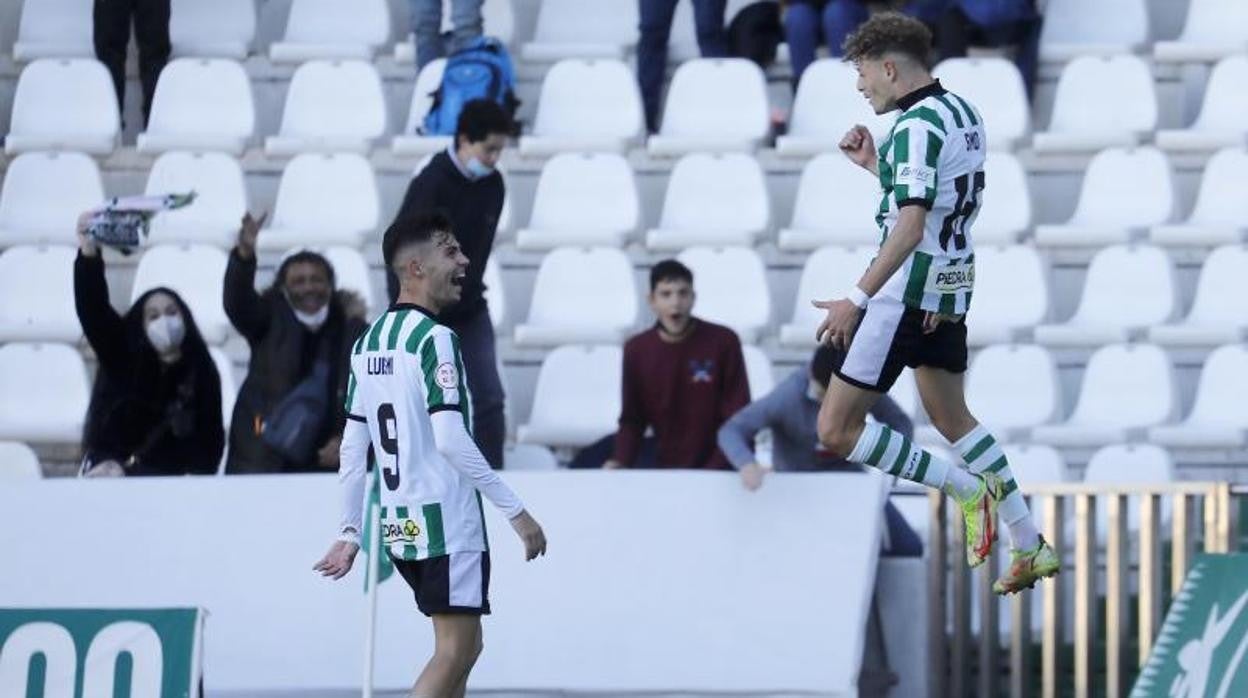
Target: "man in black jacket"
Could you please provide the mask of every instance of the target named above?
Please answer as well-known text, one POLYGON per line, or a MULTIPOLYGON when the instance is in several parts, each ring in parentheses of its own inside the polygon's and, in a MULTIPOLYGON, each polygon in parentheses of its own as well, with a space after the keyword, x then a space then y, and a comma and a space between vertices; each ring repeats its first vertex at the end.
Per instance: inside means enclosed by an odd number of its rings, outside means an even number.
MULTIPOLYGON (((465 369, 473 399, 473 436, 480 450, 492 467, 501 469, 505 435, 504 394, 496 362, 495 337, 485 298, 484 272, 493 244, 504 200, 505 184, 496 166, 513 126, 510 118, 500 106, 490 100, 476 100, 467 103, 461 112, 453 145, 435 156, 410 184, 395 220, 441 210, 449 219, 457 239, 470 262, 460 302, 439 316, 439 321, 453 330, 460 339, 465 369)), ((388 291, 391 302, 397 297, 397 283, 392 272, 387 271, 388 291)))

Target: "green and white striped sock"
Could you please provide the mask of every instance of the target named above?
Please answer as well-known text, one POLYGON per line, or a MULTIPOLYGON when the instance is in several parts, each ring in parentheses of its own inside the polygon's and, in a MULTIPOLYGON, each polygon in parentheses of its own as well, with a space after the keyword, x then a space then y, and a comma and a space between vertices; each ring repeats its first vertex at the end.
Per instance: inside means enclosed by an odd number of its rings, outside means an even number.
MULTIPOLYGON (((853 462, 869 465, 890 474, 935 488, 941 489, 958 469, 951 467, 950 463, 913 444, 910 439, 884 425, 868 423, 848 459, 853 462)), ((953 482, 955 491, 960 492, 969 486, 972 492, 978 484, 973 477, 965 473, 961 473, 965 478, 960 482, 953 482)))
POLYGON ((1021 493, 1001 447, 992 435, 981 425, 977 425, 973 430, 954 443, 954 447, 964 460, 972 473, 993 473, 1002 480, 1005 497, 999 504, 998 512, 1006 524, 1013 548, 1027 550, 1034 548, 1038 544, 1039 535, 1026 502, 1021 493))

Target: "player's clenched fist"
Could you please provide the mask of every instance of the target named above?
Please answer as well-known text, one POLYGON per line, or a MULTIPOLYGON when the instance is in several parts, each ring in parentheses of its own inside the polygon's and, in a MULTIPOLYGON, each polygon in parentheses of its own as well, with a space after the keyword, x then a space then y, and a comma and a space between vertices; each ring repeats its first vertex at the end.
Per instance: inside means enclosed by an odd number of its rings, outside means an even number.
POLYGON ((855 125, 845 135, 839 143, 839 147, 851 161, 860 166, 869 169, 875 163, 877 156, 873 137, 870 131, 863 125, 855 125))
POLYGON ((525 547, 526 562, 546 553, 547 542, 542 528, 527 511, 523 511, 511 520, 511 525, 523 542, 525 547))

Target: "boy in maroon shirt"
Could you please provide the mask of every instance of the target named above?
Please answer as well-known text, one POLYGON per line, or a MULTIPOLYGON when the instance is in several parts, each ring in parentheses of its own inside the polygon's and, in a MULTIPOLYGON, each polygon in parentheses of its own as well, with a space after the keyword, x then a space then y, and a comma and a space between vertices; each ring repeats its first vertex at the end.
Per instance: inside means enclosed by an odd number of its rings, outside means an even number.
POLYGON ((621 412, 613 457, 604 464, 605 468, 642 467, 727 469, 731 466, 717 447, 716 436, 721 425, 751 400, 740 341, 731 329, 696 318, 691 313, 695 299, 692 271, 676 260, 663 260, 651 269, 648 302, 657 319, 654 327, 631 338, 624 346, 621 412), (638 455, 646 428, 653 427, 657 442, 654 462, 640 462, 638 455))

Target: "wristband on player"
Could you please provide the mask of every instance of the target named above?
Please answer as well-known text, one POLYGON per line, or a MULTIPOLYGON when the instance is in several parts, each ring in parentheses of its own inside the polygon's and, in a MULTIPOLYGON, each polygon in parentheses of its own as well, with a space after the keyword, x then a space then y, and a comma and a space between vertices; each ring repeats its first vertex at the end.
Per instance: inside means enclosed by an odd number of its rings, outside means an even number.
POLYGON ((853 285, 846 295, 846 299, 848 300, 860 309, 865 308, 870 297, 856 285, 853 285))
POLYGON ((337 537, 336 540, 343 542, 351 543, 359 546, 361 541, 360 534, 353 527, 347 526, 349 527, 344 527, 337 537))

